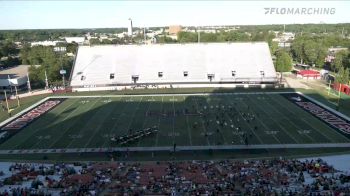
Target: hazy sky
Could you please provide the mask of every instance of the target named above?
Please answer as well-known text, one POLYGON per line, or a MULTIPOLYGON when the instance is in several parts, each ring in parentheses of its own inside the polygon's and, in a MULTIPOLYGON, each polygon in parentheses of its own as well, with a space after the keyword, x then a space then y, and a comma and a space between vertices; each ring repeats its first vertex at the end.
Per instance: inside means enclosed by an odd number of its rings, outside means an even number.
POLYGON ((308 23, 339 23, 350 22, 350 1, 241 1, 183 1, 90 1, 86 0, 76 1, 7 1, 0 0, 0 29, 19 29, 72 28, 102 28, 127 27, 128 17, 132 18, 134 26, 166 26, 175 24, 179 24, 184 26, 193 25, 222 25, 277 24, 308 23), (299 14, 265 14, 265 8, 335 8, 335 14, 309 14, 305 15, 299 14))

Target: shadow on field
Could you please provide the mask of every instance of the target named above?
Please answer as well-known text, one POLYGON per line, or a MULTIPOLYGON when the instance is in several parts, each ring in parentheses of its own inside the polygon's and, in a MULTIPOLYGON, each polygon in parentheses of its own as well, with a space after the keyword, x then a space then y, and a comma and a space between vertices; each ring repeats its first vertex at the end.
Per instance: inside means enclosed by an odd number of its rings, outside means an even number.
MULTIPOLYGON (((36 149, 59 148, 90 148, 113 147, 141 147, 164 146, 169 147, 169 151, 157 152, 137 152, 83 153, 72 154, 72 160, 82 160, 99 157, 103 160, 112 158, 119 160, 133 160, 138 158, 146 160, 193 159, 236 158, 267 156, 277 156, 286 153, 286 149, 270 150, 263 149, 259 150, 202 150, 176 151, 170 150, 179 146, 203 146, 240 144, 238 145, 260 144, 253 132, 256 126, 253 120, 246 122, 240 122, 236 119, 260 118, 250 111, 250 101, 238 93, 271 92, 279 92, 272 89, 218 89, 209 93, 208 96, 178 95, 171 96, 171 89, 169 95, 161 97, 151 96, 139 96, 116 98, 83 98, 66 100, 53 110, 47 113, 0 145, 0 149, 36 149), (142 137, 126 145, 121 145, 110 139, 134 134, 141 129, 157 127, 157 133, 142 137), (223 95, 223 93, 237 93, 237 97, 223 95)), ((302 92, 305 94, 320 101, 331 108, 336 109, 336 107, 323 97, 315 93, 302 92)), ((349 112, 350 99, 340 101, 349 112)), ((43 155, 43 160, 51 156, 43 155)), ((288 92, 296 92, 289 89, 288 92)))

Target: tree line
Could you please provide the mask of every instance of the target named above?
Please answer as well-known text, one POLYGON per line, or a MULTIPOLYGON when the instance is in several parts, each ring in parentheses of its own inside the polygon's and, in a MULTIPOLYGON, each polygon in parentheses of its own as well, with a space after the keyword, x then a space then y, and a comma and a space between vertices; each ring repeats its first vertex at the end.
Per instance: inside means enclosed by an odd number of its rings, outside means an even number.
POLYGON ((20 51, 20 53, 22 64, 31 65, 29 69, 29 76, 33 87, 36 88, 45 87, 45 71, 47 76, 48 80, 51 85, 55 85, 62 86, 62 75, 60 74, 60 70, 63 69, 67 71, 66 77, 69 77, 73 64, 74 58, 66 55, 67 52, 75 54, 77 50, 77 44, 73 43, 74 44, 60 44, 61 47, 66 47, 66 54, 64 53, 59 53, 54 51, 54 47, 50 46, 39 46, 29 47, 29 45, 25 45, 20 51))
POLYGON ((301 64, 306 64, 320 68, 324 68, 328 69, 336 74, 336 81, 341 83, 348 84, 349 82, 350 56, 349 52, 350 46, 350 39, 339 36, 333 34, 329 35, 323 35, 305 34, 303 35, 298 35, 292 43, 291 48, 291 52, 293 59, 297 62, 301 64), (330 62, 325 62, 325 57, 331 53, 328 50, 328 48, 345 48, 345 50, 342 50, 333 54, 335 57, 334 61, 330 62))
MULTIPOLYGON (((345 50, 335 53, 335 60, 330 63, 323 63, 328 53, 328 48, 333 47, 339 47, 350 48, 350 40, 345 36, 349 36, 350 28, 350 24, 306 24, 304 25, 286 25, 286 31, 295 32, 295 38, 291 43, 291 48, 279 48, 276 42, 272 41, 276 34, 271 31, 284 31, 284 25, 250 25, 242 26, 233 30, 217 30, 213 33, 200 32, 199 36, 197 32, 179 32, 177 36, 177 40, 171 38, 165 34, 156 36, 157 43, 188 43, 201 41, 205 43, 214 42, 246 42, 263 41, 269 43, 270 52, 273 57, 276 70, 281 72, 290 71, 293 63, 299 63, 306 64, 320 68, 326 67, 336 74, 336 80, 343 83, 349 83, 350 56, 349 50, 345 50)), ((38 46, 30 47, 28 42, 33 41, 53 40, 60 39, 65 36, 82 36, 89 32, 92 33, 119 33, 125 31, 125 28, 113 28, 109 29, 84 29, 42 30, 32 30, 0 31, 0 62, 3 67, 11 66, 21 64, 27 64, 32 65, 30 69, 30 75, 34 88, 35 86, 42 87, 44 84, 46 71, 50 82, 55 83, 60 83, 61 79, 59 72, 62 65, 69 75, 72 65, 73 59, 65 55, 61 55, 53 51, 53 47, 38 46), (15 41, 20 41, 23 45, 21 49, 16 46, 15 41)), ((108 39, 90 39, 90 44, 94 45, 105 44, 119 44, 138 43, 144 39, 143 34, 139 33, 132 38, 127 37, 123 38, 119 38, 114 35, 108 39)), ((75 53, 77 49, 77 44, 73 44, 59 43, 59 46, 63 46, 67 48, 67 53, 75 53)), ((194 26, 192 30, 197 30, 194 26)))

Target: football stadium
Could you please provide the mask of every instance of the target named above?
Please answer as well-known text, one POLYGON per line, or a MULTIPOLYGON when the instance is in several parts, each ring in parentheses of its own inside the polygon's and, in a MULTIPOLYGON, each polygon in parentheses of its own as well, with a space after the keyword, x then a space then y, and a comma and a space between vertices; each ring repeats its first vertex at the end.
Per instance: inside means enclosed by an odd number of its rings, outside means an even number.
POLYGON ((152 153, 152 156, 144 159, 154 159, 156 154, 166 154, 165 159, 171 158, 173 153, 178 152, 178 158, 182 160, 182 153, 217 154, 224 153, 234 157, 236 151, 253 156, 257 154, 264 155, 270 151, 287 150, 295 150, 305 152, 321 149, 344 148, 349 147, 350 122, 349 118, 321 102, 294 90, 276 90, 280 85, 271 57, 267 43, 252 43, 172 44, 165 45, 79 46, 70 82, 72 89, 76 94, 49 96, 1 123, 2 139, 0 150, 2 156, 37 154, 98 154, 103 157, 107 154, 136 152, 142 155, 152 153), (219 89, 230 89, 229 92, 214 91, 205 93, 195 93, 196 90, 204 88, 219 89), (134 94, 137 89, 152 90, 152 93, 134 94), (168 93, 175 90, 187 89, 186 93, 168 93), (113 94, 113 92, 128 92, 128 95, 113 94), (92 94, 85 91, 97 91, 102 93, 92 94), (107 90, 112 93, 103 93, 107 90))
POLYGON ((0 196, 111 196, 120 195, 149 196, 159 195, 180 196, 184 195, 209 196, 345 196, 350 194, 350 1, 275 1, 271 2, 239 1, 90 1, 6 1, 0 1, 0 167, 0 196))

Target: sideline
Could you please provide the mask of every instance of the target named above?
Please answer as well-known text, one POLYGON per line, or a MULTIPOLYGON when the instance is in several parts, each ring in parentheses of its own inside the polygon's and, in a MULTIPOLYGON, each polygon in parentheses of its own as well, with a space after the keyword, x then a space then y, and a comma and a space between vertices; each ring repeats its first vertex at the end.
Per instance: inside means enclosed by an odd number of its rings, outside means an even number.
MULTIPOLYGON (((263 149, 294 149, 327 148, 346 148, 350 147, 350 143, 317 143, 315 144, 267 144, 245 145, 225 145, 215 146, 211 145, 205 146, 180 146, 176 147, 176 151, 186 151, 209 150, 240 150, 263 149)), ((45 149, 13 150, 0 150, 0 154, 4 155, 15 154, 44 154, 67 153, 97 153, 120 152, 144 152, 167 151, 173 151, 173 146, 165 146, 163 147, 123 147, 101 148, 74 148, 52 149, 45 149)))

